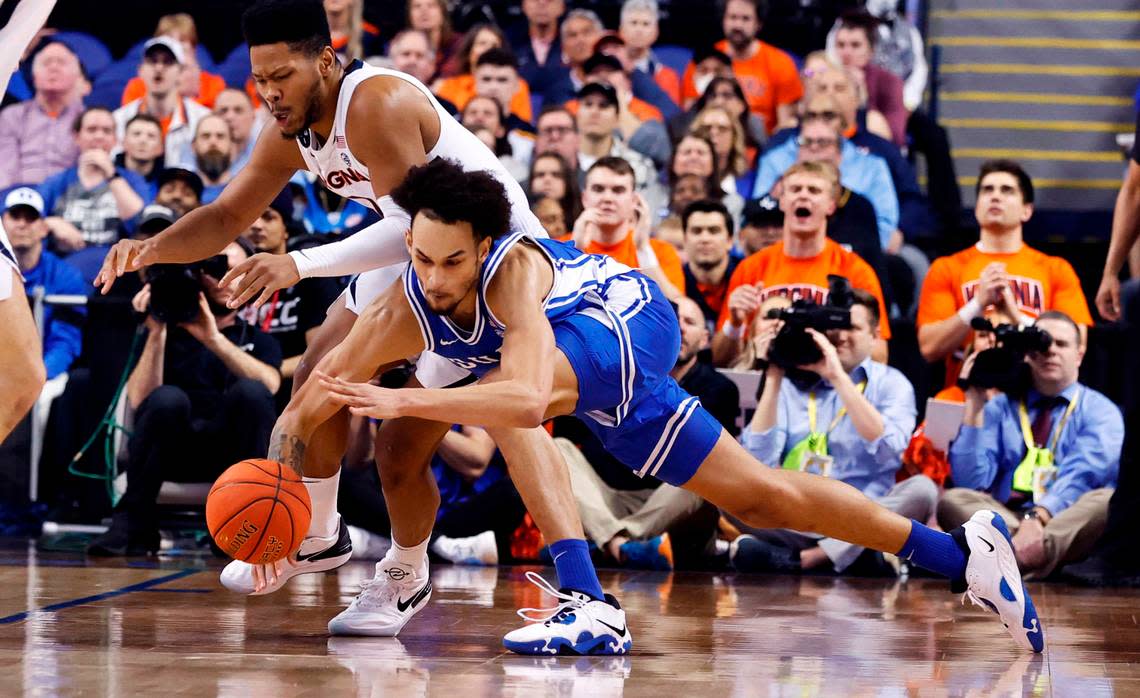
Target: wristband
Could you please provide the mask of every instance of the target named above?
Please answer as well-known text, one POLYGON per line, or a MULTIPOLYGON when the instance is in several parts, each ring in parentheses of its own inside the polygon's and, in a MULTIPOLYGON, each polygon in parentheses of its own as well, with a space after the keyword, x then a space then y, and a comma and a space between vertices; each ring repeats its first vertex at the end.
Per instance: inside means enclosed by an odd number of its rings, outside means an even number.
POLYGON ((647 239, 636 251, 640 269, 654 269, 660 266, 659 261, 647 239))
POLYGON ((958 316, 967 326, 971 326, 971 321, 982 314, 983 310, 976 296, 968 302, 968 303, 956 312, 958 316))
POLYGON ((730 339, 738 340, 743 334, 743 327, 734 325, 730 320, 722 326, 721 332, 730 339))

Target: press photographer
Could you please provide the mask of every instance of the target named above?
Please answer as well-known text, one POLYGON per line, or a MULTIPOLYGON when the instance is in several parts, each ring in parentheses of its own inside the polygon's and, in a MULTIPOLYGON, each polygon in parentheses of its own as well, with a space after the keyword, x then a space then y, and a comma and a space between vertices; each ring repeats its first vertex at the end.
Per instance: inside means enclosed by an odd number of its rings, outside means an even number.
POLYGON ((1045 578, 1058 566, 1085 558, 1104 529, 1108 503, 1117 479, 1123 435, 1123 420, 1119 409, 1106 396, 1077 382, 1083 351, 1078 326, 1067 314, 1050 310, 1040 314, 1031 331, 996 328, 998 348, 979 353, 966 378, 966 403, 963 424, 950 449, 951 476, 956 487, 947 491, 938 506, 939 523, 946 531, 962 523, 981 508, 999 511, 1011 532, 1018 563, 1026 577, 1045 578), (986 389, 994 380, 993 370, 1020 353, 1027 368, 1027 390, 1000 394, 987 400, 986 389), (986 353, 1003 350, 994 366, 987 366, 986 353))
MULTIPOLYGON (((743 437, 743 444, 757 459, 774 467, 811 472, 846 482, 897 513, 923 522, 934 511, 938 488, 926 476, 916 476, 896 484, 895 477, 916 419, 914 388, 899 371, 871 359, 872 348, 879 336, 880 302, 866 290, 851 290, 844 279, 831 277, 834 299, 829 297, 827 305, 810 308, 802 304, 773 312, 783 318, 782 327, 770 329, 753 341, 758 353, 768 352, 765 382, 755 414, 743 437)), ((787 530, 757 530, 735 523, 743 533, 729 549, 733 564, 740 571, 794 572, 825 567, 843 573, 858 559, 865 549, 842 542, 787 530)), ((882 556, 868 555, 870 570, 887 572, 882 556)))
POLYGON ((128 448, 127 491, 115 507, 111 529, 89 543, 89 555, 134 555, 154 553, 158 548, 156 500, 163 481, 209 482, 235 461, 265 454, 275 417, 273 394, 280 385, 281 351, 276 340, 238 318, 237 311, 225 307, 231 292, 218 284, 225 271, 249 257, 249 246, 233 242, 218 256, 196 264, 158 266, 149 272, 148 282, 132 301, 135 310, 145 314, 146 342, 125 390, 133 422, 128 448))
POLYGON ((972 386, 987 390, 995 389, 1015 397, 1023 396, 1032 384, 1029 366, 1025 359, 1028 354, 1047 352, 1053 340, 1047 331, 1034 325, 1023 327, 1007 323, 994 324, 985 318, 973 318, 971 326, 977 336, 992 336, 993 345, 969 356, 965 361, 957 383, 961 390, 966 391, 972 386))

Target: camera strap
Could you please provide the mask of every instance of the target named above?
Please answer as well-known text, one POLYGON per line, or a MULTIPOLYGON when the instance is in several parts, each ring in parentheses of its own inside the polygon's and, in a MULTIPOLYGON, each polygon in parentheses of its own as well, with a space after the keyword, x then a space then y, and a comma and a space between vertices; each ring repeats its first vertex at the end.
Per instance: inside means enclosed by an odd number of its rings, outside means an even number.
POLYGON ((1056 476, 1057 469, 1054 464, 1055 452, 1060 438, 1081 397, 1081 390, 1078 389, 1053 433, 1048 445, 1035 443, 1026 403, 1024 399, 1019 401, 1019 418, 1023 439, 1027 449, 1025 457, 1015 470, 1011 487, 1016 491, 1033 494, 1035 500, 1044 495, 1052 481, 1056 476))
MULTIPOLYGON (((847 412, 846 407, 841 407, 825 432, 817 431, 818 409, 815 391, 810 391, 808 399, 808 412, 809 434, 790 450, 782 465, 783 469, 804 470, 810 461, 828 459, 828 436, 836 428, 847 412)), ((858 392, 863 393, 867 384, 866 379, 857 385, 858 392)))

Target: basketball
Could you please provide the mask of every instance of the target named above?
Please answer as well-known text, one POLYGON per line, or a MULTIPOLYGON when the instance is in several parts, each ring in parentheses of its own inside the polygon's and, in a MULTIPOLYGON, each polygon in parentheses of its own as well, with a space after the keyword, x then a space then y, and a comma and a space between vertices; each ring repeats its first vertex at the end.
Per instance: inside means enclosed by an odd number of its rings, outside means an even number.
POLYGON ((310 525, 311 501, 301 478, 295 471, 279 463, 265 459, 246 459, 228 468, 216 481, 210 490, 206 505, 206 518, 208 529, 218 547, 236 560, 257 564, 268 564, 284 558, 298 549, 310 525))

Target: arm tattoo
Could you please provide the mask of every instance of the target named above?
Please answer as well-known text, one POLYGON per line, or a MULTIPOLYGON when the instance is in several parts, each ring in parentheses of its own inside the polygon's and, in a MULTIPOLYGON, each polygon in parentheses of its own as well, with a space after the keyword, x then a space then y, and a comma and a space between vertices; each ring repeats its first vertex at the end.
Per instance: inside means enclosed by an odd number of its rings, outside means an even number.
POLYGON ((268 458, 291 468, 300 475, 304 476, 304 457, 306 446, 301 437, 278 432, 276 428, 271 438, 268 458))

